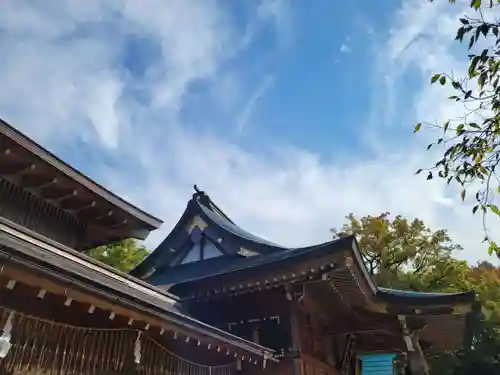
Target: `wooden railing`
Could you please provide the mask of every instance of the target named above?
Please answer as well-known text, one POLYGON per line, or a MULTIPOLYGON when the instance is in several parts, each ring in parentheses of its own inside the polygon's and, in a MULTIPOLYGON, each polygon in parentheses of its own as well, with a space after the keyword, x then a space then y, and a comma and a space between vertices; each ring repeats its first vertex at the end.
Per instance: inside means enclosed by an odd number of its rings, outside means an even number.
POLYGON ((301 354, 301 375, 339 375, 337 369, 307 354, 301 354))

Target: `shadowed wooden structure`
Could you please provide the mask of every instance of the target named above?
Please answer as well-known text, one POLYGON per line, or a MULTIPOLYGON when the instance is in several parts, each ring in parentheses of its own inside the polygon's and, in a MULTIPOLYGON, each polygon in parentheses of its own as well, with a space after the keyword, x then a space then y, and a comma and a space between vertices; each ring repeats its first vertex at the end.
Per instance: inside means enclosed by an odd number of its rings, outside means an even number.
POLYGON ((131 205, 80 173, 4 122, 0 122, 0 374, 101 375, 134 374, 231 375, 236 372, 250 375, 355 375, 376 368, 391 369, 393 359, 408 367, 416 375, 426 374, 425 352, 460 347, 473 317, 474 297, 473 293, 427 294, 378 288, 367 274, 354 236, 317 245, 299 248, 287 248, 258 237, 240 228, 202 191, 196 191, 178 222, 162 243, 128 276, 87 257, 83 250, 126 238, 144 238, 161 224, 160 220, 131 205))
POLYGON ((361 366, 357 357, 368 354, 388 353, 419 368, 413 373, 426 373, 426 366, 423 351, 444 350, 460 347, 471 319, 474 302, 474 293, 440 294, 419 293, 379 288, 374 284, 362 261, 356 239, 350 236, 318 245, 299 248, 287 248, 253 235, 235 224, 206 194, 195 187, 196 191, 178 222, 160 245, 131 274, 178 296, 189 313, 200 320, 275 350, 283 366, 287 363, 294 374, 354 374, 361 366))
POLYGON ((273 351, 193 318, 185 310, 176 296, 90 259, 82 251, 88 248, 131 237, 141 239, 160 226, 162 221, 126 202, 80 173, 4 122, 0 122, 0 374, 100 374, 142 374, 229 375, 246 365, 259 368, 275 359, 273 351))
POLYGON ((152 230, 159 228, 162 221, 125 201, 79 172, 5 122, 0 119, 0 205, 0 216, 20 224, 33 231, 78 250, 94 247, 127 238, 145 239, 152 230))

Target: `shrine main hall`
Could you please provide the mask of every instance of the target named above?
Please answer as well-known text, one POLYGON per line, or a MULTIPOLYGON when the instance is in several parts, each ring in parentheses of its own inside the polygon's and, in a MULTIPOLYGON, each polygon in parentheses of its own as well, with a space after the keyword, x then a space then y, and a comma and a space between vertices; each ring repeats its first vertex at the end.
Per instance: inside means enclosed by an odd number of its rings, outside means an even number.
POLYGON ((429 372, 426 358, 430 355, 470 345, 472 321, 478 316, 474 292, 440 294, 388 289, 377 286, 365 268, 356 236, 347 236, 311 246, 293 248, 282 246, 248 232, 233 221, 206 192, 195 189, 178 221, 157 248, 129 274, 122 273, 87 256, 88 249, 112 244, 127 238, 143 240, 161 225, 162 221, 119 197, 69 165, 7 123, 0 121, 0 374, 17 375, 116 375, 120 374, 175 375, 390 375, 399 372, 416 375, 425 375, 429 372))

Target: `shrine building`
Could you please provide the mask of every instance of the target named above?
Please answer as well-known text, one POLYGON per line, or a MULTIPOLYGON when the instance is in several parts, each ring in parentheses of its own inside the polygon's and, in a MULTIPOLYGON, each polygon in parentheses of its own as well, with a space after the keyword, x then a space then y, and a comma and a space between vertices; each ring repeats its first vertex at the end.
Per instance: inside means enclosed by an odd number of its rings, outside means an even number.
POLYGON ((245 231, 226 215, 204 191, 196 190, 176 225, 155 250, 128 275, 85 256, 86 250, 128 238, 145 239, 150 232, 159 228, 162 221, 127 202, 74 169, 5 122, 0 120, 0 375, 116 375, 120 374, 157 375, 392 375, 397 368, 414 375, 428 374, 426 356, 470 344, 471 326, 476 314, 475 295, 470 292, 451 294, 422 293, 381 288, 374 284, 362 261, 358 244, 353 235, 320 244, 298 248, 283 247, 245 231))

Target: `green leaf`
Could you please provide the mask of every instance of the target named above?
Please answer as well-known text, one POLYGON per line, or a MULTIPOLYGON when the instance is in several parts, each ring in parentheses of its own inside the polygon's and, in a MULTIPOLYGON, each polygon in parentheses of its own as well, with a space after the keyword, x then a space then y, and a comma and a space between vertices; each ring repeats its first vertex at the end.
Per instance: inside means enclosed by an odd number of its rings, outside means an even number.
POLYGON ((498 251, 498 247, 496 243, 494 241, 490 241, 490 245, 488 251, 489 255, 492 255, 493 253, 498 251))
POLYGON ((460 194, 461 200, 464 201, 465 199, 466 194, 466 190, 464 189, 463 188, 460 194))
POLYGON ((465 29, 466 28, 462 27, 458 29, 457 32, 455 39, 455 40, 459 40, 461 43, 463 40, 463 38, 465 34, 465 29))
MULTIPOLYGON (((423 170, 422 169, 418 169, 415 174, 420 174, 423 170)), ((500 187, 499 188, 500 190, 500 187)))
POLYGON ((434 74, 436 75, 432 76, 431 80, 431 84, 434 83, 440 78, 441 74, 434 74))
POLYGON ((470 50, 474 44, 475 40, 475 36, 473 35, 472 35, 469 42, 468 49, 470 50))
POLYGON ((486 37, 489 31, 490 25, 486 23, 483 23, 480 27, 480 29, 484 36, 486 37))
POLYGON ((476 69, 478 63, 480 59, 479 56, 474 56, 471 61, 468 69, 469 77, 471 77, 473 76, 476 69))
POLYGON ((414 133, 416 133, 421 129, 422 123, 421 124, 420 122, 416 124, 414 129, 414 133))
POLYGON ((483 62, 486 62, 487 61, 488 53, 488 49, 484 49, 481 54, 480 56, 480 60, 483 62))
POLYGON ((478 80, 478 84, 481 89, 484 85, 486 79, 486 75, 487 74, 483 73, 479 76, 478 80))
POLYGON ((481 5, 481 0, 472 0, 471 3, 471 7, 476 8, 474 9, 479 9, 481 5))
POLYGON ((479 207, 479 205, 475 205, 472 210, 472 212, 474 215, 477 211, 479 207))
POLYGON ((429 172, 428 176, 427 176, 426 180, 431 180, 433 177, 432 172, 429 172))
POLYGON ((119 270, 123 272, 128 272, 140 263, 148 255, 148 251, 136 241, 132 239, 126 239, 113 244, 102 246, 88 250, 86 254, 95 259, 119 270))
POLYGON ((488 205, 489 209, 498 216, 500 216, 500 209, 498 208, 499 207, 493 204, 489 204, 491 205, 488 205))
POLYGON ((439 81, 441 85, 445 85, 446 83, 446 78, 445 76, 441 76, 439 80, 439 81))

